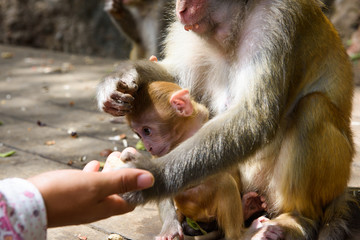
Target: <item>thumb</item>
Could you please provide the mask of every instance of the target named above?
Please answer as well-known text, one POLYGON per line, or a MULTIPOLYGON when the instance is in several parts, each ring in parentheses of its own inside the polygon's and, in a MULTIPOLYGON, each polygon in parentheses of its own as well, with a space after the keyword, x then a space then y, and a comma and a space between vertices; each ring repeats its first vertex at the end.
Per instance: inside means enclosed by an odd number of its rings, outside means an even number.
POLYGON ((84 172, 97 172, 100 168, 100 163, 98 161, 94 160, 92 161, 87 164, 86 165, 83 169, 84 172))
POLYGON ((102 183, 108 187, 103 188, 105 192, 104 191, 104 196, 115 194, 123 193, 140 190, 151 187, 154 183, 154 179, 153 175, 149 172, 144 170, 125 168, 127 169, 122 169, 114 171, 103 173, 106 177, 102 179, 106 182, 102 183))

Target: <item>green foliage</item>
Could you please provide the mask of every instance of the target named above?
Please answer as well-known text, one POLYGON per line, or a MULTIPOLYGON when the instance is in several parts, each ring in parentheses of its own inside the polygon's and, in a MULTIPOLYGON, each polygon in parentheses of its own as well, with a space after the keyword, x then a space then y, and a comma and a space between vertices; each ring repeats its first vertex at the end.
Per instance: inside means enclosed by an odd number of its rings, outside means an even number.
POLYGON ((4 158, 9 157, 16 153, 17 152, 13 150, 8 152, 2 153, 0 153, 0 157, 4 158))
POLYGON ((140 139, 136 144, 135 148, 138 150, 146 150, 146 149, 142 141, 140 139))

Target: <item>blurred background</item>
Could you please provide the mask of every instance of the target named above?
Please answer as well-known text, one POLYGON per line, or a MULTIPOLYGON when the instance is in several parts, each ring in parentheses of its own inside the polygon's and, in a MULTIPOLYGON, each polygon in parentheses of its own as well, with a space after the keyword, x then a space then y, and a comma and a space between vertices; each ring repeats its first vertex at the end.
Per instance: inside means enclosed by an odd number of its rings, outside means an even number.
POLYGON ((43 48, 70 53, 106 57, 121 58, 126 58, 129 53, 130 45, 112 23, 108 15, 104 10, 104 1, 98 0, 0 0, 0 43, 5 44, 27 46, 38 48, 43 48))

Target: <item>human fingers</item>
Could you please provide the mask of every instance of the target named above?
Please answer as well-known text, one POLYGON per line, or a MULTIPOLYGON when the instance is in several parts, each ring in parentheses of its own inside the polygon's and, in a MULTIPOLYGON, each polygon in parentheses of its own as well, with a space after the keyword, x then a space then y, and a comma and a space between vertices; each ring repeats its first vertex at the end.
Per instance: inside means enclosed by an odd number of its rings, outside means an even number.
POLYGON ((98 204, 94 209, 94 214, 98 216, 103 215, 105 215, 102 217, 107 217, 115 215, 123 214, 128 212, 133 211, 136 206, 137 205, 131 204, 129 203, 120 197, 120 196, 116 194, 114 195, 109 196, 98 204))
POLYGON ((100 163, 96 160, 94 160, 92 161, 87 164, 86 165, 83 169, 84 172, 96 172, 98 171, 100 167, 100 163))
POLYGON ((104 196, 108 196, 114 194, 118 194, 127 192, 140 190, 151 187, 154 183, 154 179, 153 175, 149 172, 144 170, 136 169, 131 169, 125 168, 127 169, 122 169, 103 173, 101 179, 99 179, 100 182, 104 187, 101 188, 101 193, 100 195, 104 196))

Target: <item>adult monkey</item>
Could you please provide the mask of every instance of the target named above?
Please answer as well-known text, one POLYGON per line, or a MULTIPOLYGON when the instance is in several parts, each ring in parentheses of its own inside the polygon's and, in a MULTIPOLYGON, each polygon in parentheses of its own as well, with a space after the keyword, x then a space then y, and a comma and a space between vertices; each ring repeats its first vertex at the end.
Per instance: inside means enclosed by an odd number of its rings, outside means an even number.
MULTIPOLYGON (((195 95, 195 100, 207 105, 214 117, 192 137, 166 155, 153 161, 135 156, 133 162, 135 166, 150 170, 157 181, 152 189, 127 195, 128 200, 137 203, 144 203, 170 196, 186 186, 212 174, 238 165, 242 174, 242 182, 246 191, 256 191, 267 198, 268 211, 274 218, 259 231, 266 232, 271 224, 279 225, 285 230, 286 239, 313 239, 318 233, 320 239, 341 239, 345 236, 347 209, 345 190, 349 176, 354 149, 350 124, 353 89, 351 66, 335 30, 321 11, 321 2, 312 0, 177 0, 176 13, 178 20, 173 23, 166 41, 166 58, 159 64, 178 80, 179 85, 188 88, 195 95)), ((112 74, 100 84, 98 92, 99 106, 105 111, 114 115, 123 115, 131 110, 132 94, 149 80, 144 71, 137 71, 137 65, 143 62, 136 62, 128 66, 129 72, 123 76, 112 74)))
POLYGON ((105 11, 108 13, 110 18, 119 31, 126 36, 132 42, 132 49, 129 56, 131 60, 147 58, 154 54, 161 57, 162 50, 162 46, 161 44, 166 34, 166 29, 171 20, 167 13, 174 5, 172 1, 164 0, 105 0, 105 11))

